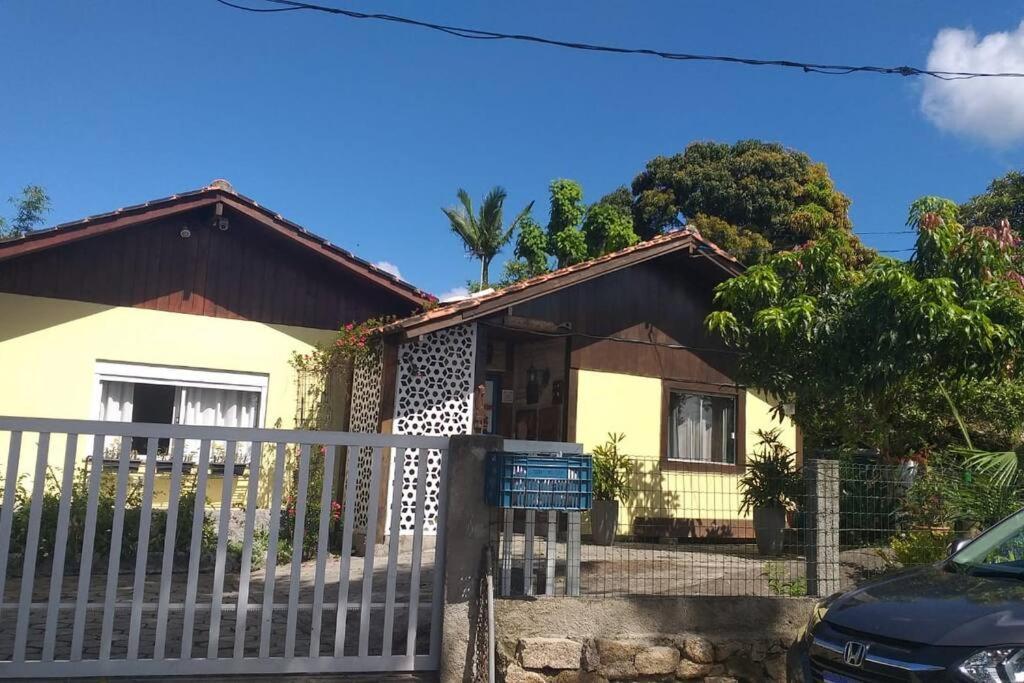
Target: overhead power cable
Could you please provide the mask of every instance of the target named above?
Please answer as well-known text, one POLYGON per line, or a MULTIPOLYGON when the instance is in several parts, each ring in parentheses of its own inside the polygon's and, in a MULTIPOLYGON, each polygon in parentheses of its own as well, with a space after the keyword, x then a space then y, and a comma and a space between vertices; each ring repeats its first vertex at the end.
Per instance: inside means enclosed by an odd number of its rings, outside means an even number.
POLYGON ((278 7, 254 7, 223 0, 215 0, 221 4, 239 10, 260 13, 304 10, 342 16, 353 19, 380 21, 407 25, 437 31, 460 38, 475 40, 505 40, 531 43, 576 50, 628 55, 645 55, 675 61, 714 62, 750 66, 760 66, 797 69, 807 73, 817 73, 831 75, 846 75, 856 73, 909 76, 926 76, 944 80, 958 80, 978 78, 1023 78, 1024 72, 980 72, 931 70, 908 66, 891 66, 828 64, 776 59, 759 59, 726 55, 695 54, 663 51, 649 48, 632 48, 577 42, 523 34, 508 33, 441 24, 383 13, 367 13, 295 0, 262 0, 278 7))

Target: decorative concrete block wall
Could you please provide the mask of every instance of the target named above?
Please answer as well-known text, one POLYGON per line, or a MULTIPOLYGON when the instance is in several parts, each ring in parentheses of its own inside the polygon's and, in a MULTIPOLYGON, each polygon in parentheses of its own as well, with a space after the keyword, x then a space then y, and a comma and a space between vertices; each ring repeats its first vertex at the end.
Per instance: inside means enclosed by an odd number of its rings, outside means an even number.
MULTIPOLYGON (((435 436, 450 436, 471 433, 473 409, 477 330, 476 324, 467 324, 431 333, 402 345, 398 353, 393 433, 435 436)), ((401 534, 412 534, 415 522, 417 469, 420 457, 426 456, 426 490, 424 504, 424 531, 429 534, 436 534, 441 462, 440 452, 433 449, 422 455, 418 449, 406 449, 400 458, 392 457, 392 468, 398 460, 403 469, 403 493, 400 524, 401 534)), ((389 499, 388 510, 393 509, 389 499)))
MULTIPOLYGON (((353 370, 352 395, 349 424, 349 431, 361 433, 378 433, 380 426, 383 365, 381 349, 377 348, 373 352, 356 360, 353 370)), ((359 452, 358 476, 356 486, 355 529, 364 530, 366 525, 371 469, 372 448, 361 448, 359 452)))

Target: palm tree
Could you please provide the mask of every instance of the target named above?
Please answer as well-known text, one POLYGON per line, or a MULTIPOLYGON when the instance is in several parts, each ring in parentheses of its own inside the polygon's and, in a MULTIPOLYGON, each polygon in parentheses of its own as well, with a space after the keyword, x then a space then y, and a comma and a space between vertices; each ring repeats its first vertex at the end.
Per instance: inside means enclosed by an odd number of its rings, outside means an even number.
POLYGON ((518 224, 532 210, 533 202, 529 203, 516 217, 507 230, 504 228, 503 209, 506 193, 500 186, 496 186, 485 197, 480 208, 479 215, 475 215, 471 199, 466 191, 460 188, 457 194, 462 206, 441 209, 449 220, 453 232, 461 238, 469 255, 480 260, 481 264, 480 284, 483 289, 488 286, 489 265, 498 252, 510 241, 518 224))

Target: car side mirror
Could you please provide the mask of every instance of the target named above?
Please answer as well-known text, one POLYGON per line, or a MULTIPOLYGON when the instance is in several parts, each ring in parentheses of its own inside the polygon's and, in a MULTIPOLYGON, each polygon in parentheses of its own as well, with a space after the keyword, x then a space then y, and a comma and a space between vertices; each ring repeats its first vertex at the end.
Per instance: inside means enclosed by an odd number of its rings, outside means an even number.
POLYGON ((950 544, 947 549, 949 557, 959 552, 967 546, 971 541, 971 539, 957 539, 950 544))

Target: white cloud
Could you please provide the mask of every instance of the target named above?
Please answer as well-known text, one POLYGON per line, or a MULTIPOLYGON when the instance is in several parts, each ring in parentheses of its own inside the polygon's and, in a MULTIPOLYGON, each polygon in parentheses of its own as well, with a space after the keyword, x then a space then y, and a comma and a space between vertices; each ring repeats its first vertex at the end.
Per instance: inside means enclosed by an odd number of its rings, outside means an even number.
MULTIPOLYGON (((980 140, 994 146, 1005 146, 1024 139, 1024 78, 980 78, 944 81, 922 75, 924 83, 921 100, 922 111, 938 128, 980 140)), ((980 37, 971 29, 944 28, 937 34, 927 60, 927 70, 985 72, 1024 72, 1024 20, 1015 30, 988 34, 980 37)))
POLYGON ((467 287, 463 286, 456 286, 439 295, 439 301, 443 303, 445 302, 452 301, 464 298, 469 295, 467 287))
POLYGON ((373 264, 376 267, 400 279, 402 279, 401 273, 397 265, 388 261, 380 261, 373 264))

